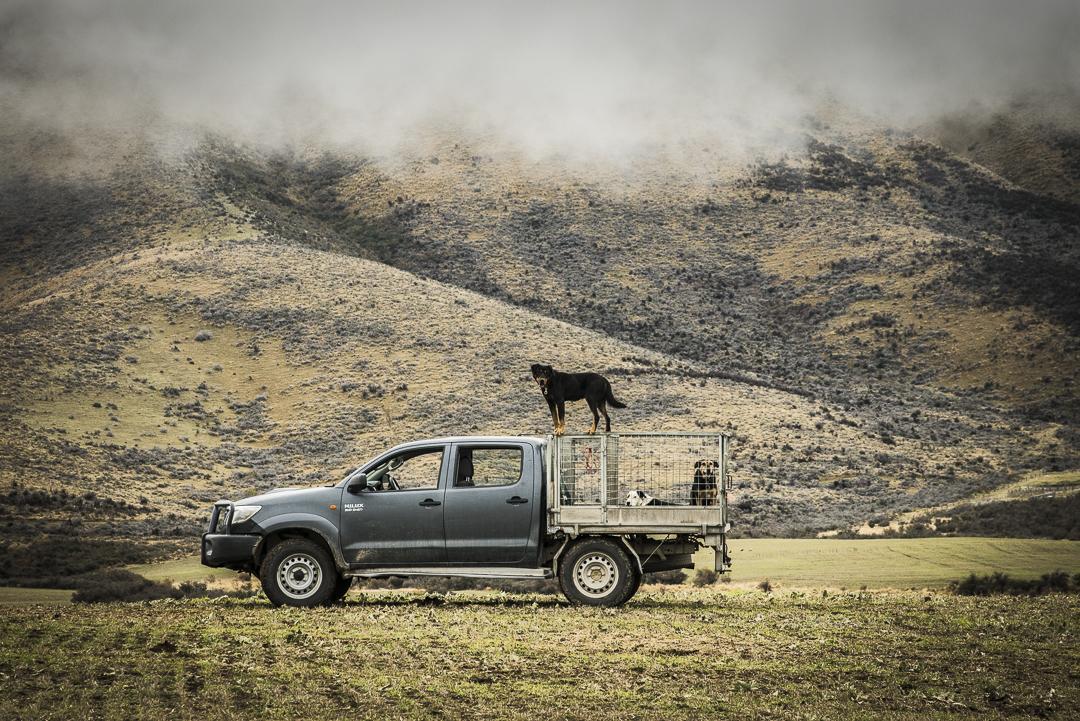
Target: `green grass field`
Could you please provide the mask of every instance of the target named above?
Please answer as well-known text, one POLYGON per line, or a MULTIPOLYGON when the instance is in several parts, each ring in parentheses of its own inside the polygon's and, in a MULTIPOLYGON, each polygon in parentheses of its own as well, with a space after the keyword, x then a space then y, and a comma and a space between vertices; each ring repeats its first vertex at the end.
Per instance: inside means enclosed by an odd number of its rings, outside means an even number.
POLYGON ((0 606, 34 604, 41 603, 48 604, 69 603, 74 591, 63 589, 17 588, 13 587, 0 587, 0 606))
POLYGON ((648 587, 632 604, 620 609, 575 608, 551 596, 508 596, 492 592, 462 592, 446 598, 396 592, 353 594, 345 605, 314 610, 274 609, 264 601, 225 599, 124 604, 0 607, 0 719, 334 719, 642 719, 940 719, 1071 718, 1080 702, 1080 598, 1071 596, 969 598, 931 592, 773 594, 742 590, 648 587))
MULTIPOLYGON (((955 538, 837 540, 833 539, 737 539, 729 543, 734 565, 731 580, 736 586, 754 586, 766 578, 779 589, 884 589, 941 588, 974 572, 981 575, 1001 571, 1017 578, 1033 578, 1058 569, 1080 574, 1080 541, 980 538, 955 538)), ((197 557, 186 557, 163 562, 129 566, 132 571, 155 581, 209 581, 214 585, 229 586, 239 578, 233 571, 203 567, 197 557)), ((48 589, 0 588, 0 604, 38 603, 66 603, 72 592, 48 589)), ((712 554, 705 552, 697 557, 698 568, 710 568, 712 554)))
POLYGON ((1018 578, 1034 578, 1057 569, 1080 574, 1080 542, 1047 540, 958 537, 952 538, 878 539, 843 540, 831 539, 738 539, 728 542, 733 562, 732 581, 757 583, 766 578, 776 586, 792 588, 927 588, 942 587, 973 572, 981 575, 999 571, 1018 578))
MULTIPOLYGON (((1000 571, 1019 578, 1033 578, 1057 569, 1080 574, 1080 541, 980 538, 952 538, 838 540, 834 539, 738 539, 728 542, 734 563, 732 582, 755 584, 766 578, 776 585, 791 588, 940 588, 973 572, 984 574, 1000 571)), ((153 580, 226 580, 237 577, 234 572, 204 568, 196 557, 128 567, 133 571, 153 580)), ((711 551, 700 554, 696 560, 699 568, 711 567, 711 551)))
MULTIPOLYGON (((736 586, 754 586, 767 579, 774 586, 782 589, 809 588, 941 588, 971 573, 985 574, 1000 571, 1021 579, 1031 579, 1058 569, 1080 574, 1080 542, 975 538, 940 539, 878 539, 857 541, 828 539, 748 539, 730 541, 730 551, 734 566, 730 579, 736 586)), ((223 569, 209 569, 201 565, 198 556, 126 567, 152 581, 205 581, 215 585, 228 587, 239 581, 239 574, 223 569)), ((0 603, 67 603, 72 591, 46 588, 0 588, 0 603)), ((697 559, 699 568, 711 568, 712 553, 701 553, 697 559)))

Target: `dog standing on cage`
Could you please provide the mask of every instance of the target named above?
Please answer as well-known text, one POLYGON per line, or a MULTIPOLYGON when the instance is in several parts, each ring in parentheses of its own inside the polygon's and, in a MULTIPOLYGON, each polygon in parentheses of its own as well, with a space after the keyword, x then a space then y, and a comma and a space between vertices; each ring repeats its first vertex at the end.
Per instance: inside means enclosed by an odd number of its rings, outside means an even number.
POLYGON ((719 464, 715 459, 697 460, 694 466, 694 474, 691 489, 691 505, 698 506, 711 506, 716 505, 718 491, 717 472, 719 464))
POLYGON ((570 401, 586 400, 593 415, 593 423, 587 433, 591 435, 596 432, 601 413, 605 420, 605 432, 611 433, 611 425, 607 410, 607 405, 619 409, 627 407, 614 397, 610 382, 598 373, 567 373, 556 371, 551 365, 533 364, 531 368, 532 377, 539 386, 551 413, 554 426, 554 434, 557 436, 565 434, 565 402, 570 401))

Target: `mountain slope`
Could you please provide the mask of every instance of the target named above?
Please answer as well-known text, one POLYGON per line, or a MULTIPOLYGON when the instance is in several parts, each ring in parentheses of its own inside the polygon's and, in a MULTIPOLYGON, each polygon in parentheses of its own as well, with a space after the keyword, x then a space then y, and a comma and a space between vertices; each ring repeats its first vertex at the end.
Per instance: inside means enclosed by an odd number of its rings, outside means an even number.
MULTIPOLYGON (((628 409, 614 416, 616 430, 718 430, 735 434, 736 530, 743 535, 809 532, 957 500, 1001 484, 1028 469, 1076 468, 1076 206, 1013 188, 985 171, 920 140, 875 132, 823 129, 805 153, 735 169, 716 157, 696 172, 657 159, 624 171, 529 161, 448 142, 433 154, 393 161, 320 155, 277 156, 211 143, 181 164, 138 155, 111 174, 77 180, 21 176, 6 183, 0 365, 10 382, 0 391, 0 481, 6 537, 61 531, 107 535, 190 534, 213 500, 286 484, 329 482, 391 443, 423 435, 547 432, 550 419, 526 371, 532 361, 607 373, 628 409), (1041 282, 1046 256, 1055 258, 1059 285, 1041 282)), ((587 411, 573 407, 570 426, 587 427, 587 411)))
POLYGON ((265 229, 295 240, 369 257, 601 331, 722 372, 747 374, 838 401, 853 402, 851 376, 921 404, 930 401, 920 387, 946 392, 976 390, 988 401, 1070 423, 1076 416, 1076 334, 1080 324, 1080 259, 1074 238, 1080 231, 1080 207, 1010 187, 990 174, 918 139, 835 132, 830 141, 811 140, 807 156, 757 165, 744 175, 701 177, 647 168, 619 178, 482 155, 456 143, 424 159, 388 165, 370 162, 227 162, 221 175, 223 189, 261 212, 265 229), (998 333, 1008 333, 1009 344, 996 343, 998 333))

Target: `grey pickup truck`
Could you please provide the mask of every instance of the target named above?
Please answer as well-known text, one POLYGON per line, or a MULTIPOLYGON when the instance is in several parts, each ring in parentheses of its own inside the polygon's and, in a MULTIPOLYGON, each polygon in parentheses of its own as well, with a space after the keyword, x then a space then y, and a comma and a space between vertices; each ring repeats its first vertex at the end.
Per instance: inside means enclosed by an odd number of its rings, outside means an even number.
POLYGON ((278 490, 240 500, 216 502, 202 544, 202 564, 257 573, 268 598, 276 605, 314 606, 342 600, 354 578, 422 576, 450 576, 502 579, 557 579, 570 602, 602 606, 621 605, 634 595, 645 572, 694 567, 693 554, 701 547, 712 548, 712 568, 722 572, 730 568, 727 546, 728 437, 716 434, 684 433, 614 433, 551 437, 452 437, 416 441, 393 447, 330 486, 278 490))

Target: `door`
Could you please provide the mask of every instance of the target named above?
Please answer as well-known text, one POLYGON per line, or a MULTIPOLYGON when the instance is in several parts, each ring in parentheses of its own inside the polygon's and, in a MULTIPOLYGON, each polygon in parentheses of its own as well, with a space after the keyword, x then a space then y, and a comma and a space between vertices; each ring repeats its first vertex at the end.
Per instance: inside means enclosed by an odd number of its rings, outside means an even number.
POLYGON ((367 478, 367 489, 343 492, 340 529, 346 561, 360 567, 385 566, 422 566, 445 564, 446 556, 443 529, 443 482, 446 447, 441 446, 408 449, 381 460, 365 471, 367 478))
POLYGON ((465 444, 453 444, 453 461, 446 488, 444 517, 446 540, 447 560, 450 565, 475 565, 528 564, 535 560, 537 524, 540 500, 539 485, 535 480, 537 469, 532 446, 528 444, 465 444))

